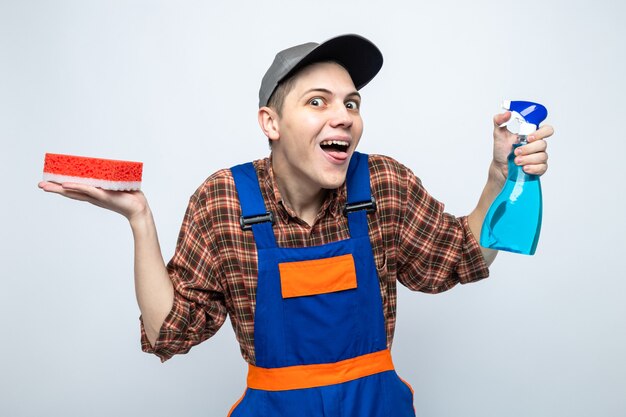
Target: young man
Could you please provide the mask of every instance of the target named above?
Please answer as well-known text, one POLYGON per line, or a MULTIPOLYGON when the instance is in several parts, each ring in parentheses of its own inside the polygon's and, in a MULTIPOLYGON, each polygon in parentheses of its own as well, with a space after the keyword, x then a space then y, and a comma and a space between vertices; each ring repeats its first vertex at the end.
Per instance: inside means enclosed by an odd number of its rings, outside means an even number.
MULTIPOLYGON (((355 153, 362 131, 359 90, 376 75, 382 64, 382 54, 371 42, 357 35, 344 35, 319 44, 308 43, 279 52, 263 79, 259 95, 258 123, 271 144, 271 157, 216 172, 192 196, 183 223, 176 252, 167 267, 163 260, 148 203, 141 192, 110 192, 83 185, 40 183, 42 189, 119 212, 129 219, 135 242, 135 285, 142 316, 142 347, 165 360, 213 336, 229 314, 244 358, 249 363, 248 390, 231 411, 231 416, 414 416, 411 389, 395 374, 389 351, 395 326, 396 280, 413 290, 437 293, 455 285, 485 278, 496 253, 480 247, 476 241, 485 213, 507 178, 507 156, 516 137, 499 126, 509 119, 509 113, 494 116, 494 155, 486 185, 475 210, 469 216, 457 218, 442 212, 442 205, 429 196, 412 172, 391 158, 355 153)), ((544 138, 553 135, 552 127, 544 126, 531 137, 529 145, 519 148, 516 161, 526 172, 541 175, 547 170, 544 138)))

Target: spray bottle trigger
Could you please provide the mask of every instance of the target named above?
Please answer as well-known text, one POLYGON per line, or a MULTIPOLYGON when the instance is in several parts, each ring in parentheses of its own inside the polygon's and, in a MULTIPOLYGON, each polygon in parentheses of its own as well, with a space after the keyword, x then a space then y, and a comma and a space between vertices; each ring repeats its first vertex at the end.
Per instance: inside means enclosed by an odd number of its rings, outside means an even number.
POLYGON ((500 127, 506 127, 511 133, 519 135, 529 135, 536 131, 536 127, 534 124, 526 122, 525 118, 519 113, 515 111, 511 111, 511 118, 506 122, 500 125, 500 127))

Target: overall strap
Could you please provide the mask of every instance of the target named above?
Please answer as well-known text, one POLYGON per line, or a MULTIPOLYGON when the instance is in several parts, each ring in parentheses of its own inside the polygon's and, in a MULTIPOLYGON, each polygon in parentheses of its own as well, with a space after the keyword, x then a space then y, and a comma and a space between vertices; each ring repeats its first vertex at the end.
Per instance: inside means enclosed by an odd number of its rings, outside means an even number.
POLYGON ((272 229, 273 221, 273 214, 266 209, 262 194, 260 188, 256 171, 253 164, 249 163, 238 165, 231 168, 242 211, 242 215, 240 218, 240 225, 243 230, 252 230, 257 248, 269 248, 277 246, 274 234, 272 229))
POLYGON ((351 237, 368 236, 367 212, 376 211, 376 205, 375 201, 371 194, 368 155, 356 152, 352 156, 348 170, 346 183, 347 191, 347 203, 344 212, 348 218, 350 233, 351 237))

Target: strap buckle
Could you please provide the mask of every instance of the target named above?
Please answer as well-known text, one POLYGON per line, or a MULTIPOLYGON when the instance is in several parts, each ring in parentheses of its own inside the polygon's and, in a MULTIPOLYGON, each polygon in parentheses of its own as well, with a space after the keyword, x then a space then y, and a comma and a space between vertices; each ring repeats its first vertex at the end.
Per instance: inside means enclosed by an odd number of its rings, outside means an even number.
POLYGON ((377 210, 376 202, 373 196, 370 201, 356 202, 357 203, 346 204, 343 212, 346 216, 350 213, 362 210, 366 210, 368 213, 373 212, 377 210))
POLYGON ((253 224, 263 223, 266 222, 270 222, 274 225, 274 217, 272 212, 268 212, 262 215, 244 216, 240 216, 240 225, 241 229, 245 231, 247 230, 251 230, 253 224))

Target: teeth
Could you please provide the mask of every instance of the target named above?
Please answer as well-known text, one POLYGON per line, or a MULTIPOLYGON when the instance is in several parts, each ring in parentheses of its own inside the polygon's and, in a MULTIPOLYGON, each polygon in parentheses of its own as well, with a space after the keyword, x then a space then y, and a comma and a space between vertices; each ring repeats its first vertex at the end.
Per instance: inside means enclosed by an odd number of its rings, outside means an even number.
POLYGON ((321 142, 321 145, 329 146, 330 145, 335 145, 348 147, 349 145, 350 144, 346 141, 336 140, 326 140, 321 142))

